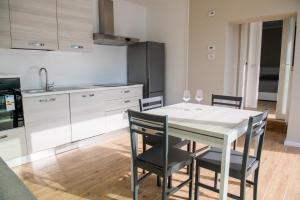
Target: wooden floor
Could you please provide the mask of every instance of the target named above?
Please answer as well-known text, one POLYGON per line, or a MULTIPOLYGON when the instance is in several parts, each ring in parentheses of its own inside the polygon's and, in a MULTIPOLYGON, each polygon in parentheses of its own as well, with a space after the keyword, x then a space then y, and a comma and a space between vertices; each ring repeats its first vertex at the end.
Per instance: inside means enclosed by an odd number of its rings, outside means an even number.
MULTIPOLYGON (((102 144, 87 147, 67 152, 54 157, 40 160, 33 163, 14 168, 15 171, 39 200, 72 200, 78 199, 101 200, 127 200, 131 199, 130 184, 130 158, 129 135, 125 129, 123 131, 102 144)), ((300 149, 283 147, 284 138, 284 134, 273 132, 268 132, 266 137, 260 174, 259 195, 259 199, 272 200, 300 200, 300 149)), ((140 194, 140 199, 147 200, 160 200, 160 189, 155 186, 155 177, 151 176, 141 185, 140 194)), ((217 199, 218 195, 209 191, 201 189, 201 199, 217 199)), ((187 199, 187 188, 184 188, 170 199, 187 199)), ((202 171, 201 178, 203 181, 212 183, 212 174, 207 171, 202 171)), ((232 179, 230 181, 230 191, 238 194, 238 182, 232 179)), ((182 180, 185 176, 183 172, 174 177, 176 185, 177 180, 182 180)), ((247 193, 247 199, 252 199, 252 188, 248 188, 247 193)))

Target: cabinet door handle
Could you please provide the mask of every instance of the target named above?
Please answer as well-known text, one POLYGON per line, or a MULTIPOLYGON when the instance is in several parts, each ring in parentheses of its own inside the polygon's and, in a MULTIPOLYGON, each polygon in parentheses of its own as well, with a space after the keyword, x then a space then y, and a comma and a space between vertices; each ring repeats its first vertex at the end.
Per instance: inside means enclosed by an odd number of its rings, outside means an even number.
POLYGON ((70 47, 74 49, 83 49, 84 47, 85 46, 72 44, 70 47))
POLYGON ((82 95, 83 98, 86 98, 88 96, 86 95, 82 95))
POLYGON ((4 139, 8 137, 7 135, 2 135, 4 136, 0 136, 0 139, 4 139))
POLYGON ((95 94, 91 94, 88 96, 93 97, 95 96, 95 94))
POLYGON ((125 90, 124 93, 129 93, 131 91, 129 90, 125 90))
POLYGON ((43 103, 52 102, 56 101, 56 98, 50 98, 48 99, 40 99, 39 102, 43 103))
POLYGON ((32 46, 37 47, 41 47, 45 46, 45 44, 41 42, 30 42, 29 45, 32 46))
POLYGON ((126 101, 123 102, 125 103, 130 103, 131 101, 130 100, 126 100, 126 101))

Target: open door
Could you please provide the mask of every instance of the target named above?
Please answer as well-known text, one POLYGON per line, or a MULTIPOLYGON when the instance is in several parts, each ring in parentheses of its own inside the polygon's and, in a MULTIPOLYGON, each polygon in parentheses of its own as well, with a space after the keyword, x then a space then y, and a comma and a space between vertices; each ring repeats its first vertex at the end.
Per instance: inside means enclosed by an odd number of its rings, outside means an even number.
POLYGON ((282 43, 281 56, 280 71, 279 76, 279 80, 278 93, 276 111, 276 118, 279 119, 288 120, 289 100, 291 84, 293 66, 294 46, 296 23, 296 17, 292 16, 285 19, 284 18, 283 25, 282 43))
POLYGON ((248 56, 246 68, 245 83, 245 107, 252 108, 257 108, 258 97, 259 83, 261 52, 262 34, 262 30, 263 24, 264 23, 260 22, 249 23, 248 46, 248 56))

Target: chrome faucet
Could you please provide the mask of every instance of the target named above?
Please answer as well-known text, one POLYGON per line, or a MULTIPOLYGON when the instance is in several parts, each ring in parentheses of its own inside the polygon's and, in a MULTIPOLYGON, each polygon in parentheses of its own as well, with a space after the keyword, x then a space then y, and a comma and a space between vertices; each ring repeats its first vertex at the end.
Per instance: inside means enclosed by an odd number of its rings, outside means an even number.
POLYGON ((48 73, 47 69, 43 67, 44 68, 40 68, 39 72, 39 76, 41 77, 43 70, 45 73, 45 78, 46 76, 45 85, 45 91, 50 91, 54 86, 54 82, 50 84, 48 80, 48 73))

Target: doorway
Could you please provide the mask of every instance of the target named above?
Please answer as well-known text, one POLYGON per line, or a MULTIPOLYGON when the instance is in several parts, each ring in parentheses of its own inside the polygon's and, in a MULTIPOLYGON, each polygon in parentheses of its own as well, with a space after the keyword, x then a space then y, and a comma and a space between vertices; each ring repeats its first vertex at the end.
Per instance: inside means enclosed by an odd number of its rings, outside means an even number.
POLYGON ((238 95, 244 97, 244 107, 248 109, 257 110, 263 110, 268 109, 270 112, 270 118, 279 119, 286 121, 288 120, 289 98, 291 85, 293 62, 294 46, 296 23, 296 17, 292 16, 284 19, 273 21, 267 21, 253 22, 240 25, 239 50, 238 84, 237 91, 238 95))
POLYGON ((262 33, 261 52, 260 65, 259 84, 258 95, 257 110, 263 110, 268 109, 270 114, 269 118, 275 118, 278 92, 279 80, 280 66, 280 62, 282 43, 283 20, 279 20, 277 21, 273 21, 263 22, 262 33))

